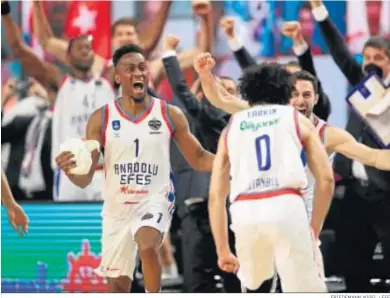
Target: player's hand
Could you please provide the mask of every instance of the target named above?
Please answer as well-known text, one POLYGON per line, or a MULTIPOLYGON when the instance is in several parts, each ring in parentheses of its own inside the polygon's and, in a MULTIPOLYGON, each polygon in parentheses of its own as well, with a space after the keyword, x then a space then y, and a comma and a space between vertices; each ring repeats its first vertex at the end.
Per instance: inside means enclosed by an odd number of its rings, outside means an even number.
POLYGON ((204 17, 208 15, 211 11, 212 9, 211 4, 209 0, 193 0, 192 3, 192 7, 194 14, 198 15, 200 17, 204 17))
POLYGON ((213 67, 214 67, 216 63, 214 59, 212 57, 210 53, 199 53, 194 60, 194 68, 198 74, 206 73, 210 72, 213 67))
POLYGON ((313 9, 322 6, 320 5, 324 5, 323 4, 322 0, 311 0, 313 1, 309 1, 311 5, 311 6, 313 9))
POLYGON ((6 82, 1 89, 2 95, 2 106, 4 106, 8 101, 15 93, 16 80, 12 78, 9 78, 6 82))
POLYGON ((302 33, 302 29, 300 23, 296 21, 289 21, 291 22, 286 22, 283 24, 282 33, 287 37, 293 40, 294 44, 300 43, 304 42, 303 34, 302 33))
POLYGON ((177 36, 173 35, 166 35, 163 40, 163 50, 164 52, 172 50, 176 50, 177 47, 180 41, 180 40, 177 36))
POLYGON ((73 160, 74 156, 75 155, 68 151, 63 151, 65 152, 62 152, 57 156, 55 160, 58 167, 63 170, 67 175, 71 169, 76 167, 76 162, 73 160))
POLYGON ((218 265, 220 269, 226 272, 231 273, 237 273, 237 272, 239 268, 239 262, 237 258, 230 252, 218 256, 218 265))
POLYGON ((220 22, 220 24, 223 30, 229 39, 231 39, 235 38, 234 25, 235 27, 235 19, 232 17, 223 17, 220 22))
POLYGON ((19 204, 16 203, 11 206, 7 208, 7 212, 9 221, 11 225, 17 233, 21 236, 28 233, 28 227, 29 221, 28 217, 23 210, 19 204))

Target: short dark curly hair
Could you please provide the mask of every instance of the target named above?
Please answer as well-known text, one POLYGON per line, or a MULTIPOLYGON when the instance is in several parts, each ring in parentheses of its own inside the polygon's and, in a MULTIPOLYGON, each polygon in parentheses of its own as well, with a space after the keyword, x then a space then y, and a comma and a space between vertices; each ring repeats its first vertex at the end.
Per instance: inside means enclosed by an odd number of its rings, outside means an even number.
POLYGON ((114 66, 116 66, 121 58, 125 55, 129 53, 138 53, 144 56, 144 52, 143 52, 142 48, 136 45, 126 45, 119 48, 114 52, 113 57, 113 62, 114 66))
POLYGON ((93 38, 88 35, 83 34, 81 35, 70 39, 68 45, 67 49, 67 53, 68 55, 70 54, 73 47, 76 42, 83 39, 87 39, 89 41, 93 40, 91 39, 93 38))
POLYGON ((290 79, 292 84, 295 86, 295 85, 297 82, 298 81, 306 81, 310 82, 313 86, 313 91, 314 89, 315 94, 318 94, 318 82, 317 78, 310 73, 304 70, 302 70, 292 74, 290 79))
POLYGON ((276 104, 285 105, 289 104, 292 93, 294 89, 290 81, 290 73, 285 70, 283 66, 277 63, 261 63, 263 64, 253 66, 246 69, 239 80, 239 88, 242 98, 248 101, 249 105, 253 106, 257 104, 276 104))

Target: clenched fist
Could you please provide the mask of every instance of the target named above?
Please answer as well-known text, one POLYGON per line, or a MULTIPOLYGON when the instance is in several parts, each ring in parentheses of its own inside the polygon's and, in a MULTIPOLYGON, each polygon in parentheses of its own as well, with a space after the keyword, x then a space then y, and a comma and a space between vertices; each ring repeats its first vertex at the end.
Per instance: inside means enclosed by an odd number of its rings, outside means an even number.
POLYGON ((163 50, 166 51, 172 50, 176 50, 177 47, 180 41, 180 39, 176 36, 172 35, 168 35, 164 37, 163 42, 163 50))
POLYGON ((300 23, 295 21, 290 21, 292 22, 285 22, 283 25, 282 31, 283 35, 292 39, 294 43, 298 43, 303 41, 303 38, 302 31, 300 23))
POLYGON ((194 68, 197 72, 199 74, 206 73, 210 72, 213 67, 214 67, 216 63, 214 59, 212 57, 210 53, 200 53, 194 60, 194 68))
POLYGON ((318 7, 322 5, 323 5, 323 4, 322 0, 313 0, 311 1, 310 2, 310 3, 313 9, 318 7))
POLYGON ((220 22, 220 24, 223 29, 225 33, 229 39, 233 39, 235 36, 234 28, 235 24, 235 19, 232 17, 223 17, 220 22))
POLYGON ((218 257, 218 265, 220 269, 226 272, 231 273, 237 273, 237 272, 239 268, 239 262, 237 258, 231 253, 227 253, 229 254, 225 254, 218 257))
POLYGON ((193 12, 197 15, 201 17, 204 17, 208 15, 211 11, 212 10, 210 1, 208 0, 193 0, 192 2, 192 6, 193 12))

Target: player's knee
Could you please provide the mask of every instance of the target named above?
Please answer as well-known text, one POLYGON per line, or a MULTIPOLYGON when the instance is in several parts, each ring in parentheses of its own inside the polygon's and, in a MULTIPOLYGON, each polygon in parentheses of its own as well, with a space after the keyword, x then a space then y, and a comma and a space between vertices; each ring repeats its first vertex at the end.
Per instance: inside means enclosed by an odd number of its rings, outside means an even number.
POLYGON ((143 261, 154 258, 158 258, 159 245, 144 245, 143 246, 139 246, 139 252, 141 260, 143 261))

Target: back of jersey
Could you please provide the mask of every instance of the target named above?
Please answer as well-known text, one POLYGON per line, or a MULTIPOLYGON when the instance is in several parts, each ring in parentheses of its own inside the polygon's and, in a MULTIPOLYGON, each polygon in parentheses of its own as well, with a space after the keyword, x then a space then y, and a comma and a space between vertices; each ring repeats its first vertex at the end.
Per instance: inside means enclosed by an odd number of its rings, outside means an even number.
POLYGON ((247 195, 252 195, 286 189, 295 189, 299 191, 307 187, 307 180, 304 166, 301 160, 302 147, 298 119, 298 112, 289 106, 273 105, 260 105, 235 114, 232 118, 226 137, 228 151, 231 167, 231 189, 230 200, 234 201, 238 196, 247 195))

